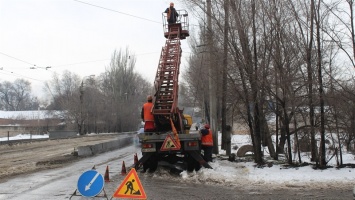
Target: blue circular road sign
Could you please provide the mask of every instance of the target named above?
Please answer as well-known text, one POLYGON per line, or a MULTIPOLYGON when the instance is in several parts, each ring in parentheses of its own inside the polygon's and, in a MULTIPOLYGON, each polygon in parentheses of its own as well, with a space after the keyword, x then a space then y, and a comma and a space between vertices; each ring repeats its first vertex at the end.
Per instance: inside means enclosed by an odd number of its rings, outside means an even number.
POLYGON ((79 177, 77 185, 78 191, 83 195, 81 196, 89 197, 93 197, 99 195, 102 190, 104 186, 104 179, 102 175, 95 170, 89 170, 85 172, 79 177))

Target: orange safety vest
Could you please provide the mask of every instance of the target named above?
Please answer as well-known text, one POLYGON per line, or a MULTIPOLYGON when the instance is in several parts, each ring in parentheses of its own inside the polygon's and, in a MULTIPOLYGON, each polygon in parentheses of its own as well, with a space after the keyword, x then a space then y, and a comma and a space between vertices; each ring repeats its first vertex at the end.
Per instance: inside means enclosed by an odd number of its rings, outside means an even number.
POLYGON ((209 128, 208 130, 209 132, 208 134, 203 136, 202 134, 201 141, 202 145, 207 146, 213 146, 213 139, 212 132, 209 128))
POLYGON ((153 103, 152 102, 148 102, 144 104, 143 107, 143 114, 145 123, 147 121, 154 121, 154 117, 152 113, 151 112, 153 105, 153 103))

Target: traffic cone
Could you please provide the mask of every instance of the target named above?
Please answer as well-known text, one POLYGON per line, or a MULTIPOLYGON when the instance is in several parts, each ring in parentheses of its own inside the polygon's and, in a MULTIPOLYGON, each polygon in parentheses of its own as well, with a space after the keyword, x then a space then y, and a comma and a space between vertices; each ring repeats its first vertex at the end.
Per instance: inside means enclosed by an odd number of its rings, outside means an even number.
POLYGON ((107 165, 104 178, 105 180, 105 182, 110 182, 109 177, 109 168, 107 165))
POLYGON ((134 165, 136 166, 138 162, 138 159, 137 152, 134 156, 134 165))
POLYGON ((122 166, 121 175, 125 175, 127 173, 126 170, 125 163, 123 160, 122 166))

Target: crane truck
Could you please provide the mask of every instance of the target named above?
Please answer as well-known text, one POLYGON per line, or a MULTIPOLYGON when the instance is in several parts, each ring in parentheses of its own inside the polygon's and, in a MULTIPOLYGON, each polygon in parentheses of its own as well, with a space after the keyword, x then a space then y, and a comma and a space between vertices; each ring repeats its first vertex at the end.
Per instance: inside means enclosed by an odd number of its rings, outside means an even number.
POLYGON ((201 157, 201 137, 199 133, 190 133, 190 129, 192 124, 192 120, 191 116, 185 114, 178 107, 178 91, 179 87, 178 82, 182 51, 180 41, 189 36, 188 25, 189 27, 188 14, 186 10, 177 10, 179 17, 177 23, 167 24, 166 14, 162 13, 164 35, 166 42, 162 49, 154 83, 155 94, 153 100, 153 107, 151 111, 154 116, 155 124, 155 130, 152 132, 145 132, 139 135, 139 139, 141 143, 142 156, 134 166, 138 170, 142 165, 145 172, 148 168, 150 171, 154 171, 158 168, 158 163, 165 163, 166 166, 180 166, 180 169, 186 169, 189 171, 198 170, 203 166, 207 168, 213 168, 201 157))

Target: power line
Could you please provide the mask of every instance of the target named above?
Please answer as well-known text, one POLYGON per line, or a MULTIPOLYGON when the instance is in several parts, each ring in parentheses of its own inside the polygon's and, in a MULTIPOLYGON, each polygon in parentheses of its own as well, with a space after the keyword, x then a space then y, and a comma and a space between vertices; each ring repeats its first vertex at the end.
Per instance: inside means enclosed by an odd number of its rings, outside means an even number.
POLYGON ((83 64, 88 63, 97 62, 111 60, 109 59, 99 59, 101 60, 86 61, 76 63, 66 64, 54 66, 52 67, 61 67, 75 65, 83 64))
POLYGON ((23 62, 27 64, 34 65, 34 64, 28 62, 23 60, 9 55, 4 53, 0 52, 0 54, 4 55, 13 59, 23 62))
POLYGON ((43 82, 43 80, 40 80, 25 76, 24 76, 20 74, 15 73, 11 71, 9 71, 2 69, 1 71, 7 72, 8 73, 4 73, 0 72, 2 74, 8 75, 16 77, 29 79, 38 81, 43 82))
MULTIPOLYGON (((98 59, 100 60, 84 61, 75 63, 65 64, 52 66, 53 68, 62 67, 74 65, 78 65, 83 64, 95 62, 105 61, 112 60, 110 59, 98 59)), ((159 53, 161 52, 146 52, 148 53, 133 54, 136 56, 140 56, 159 53)))
POLYGON ((115 10, 111 9, 96 5, 81 1, 77 0, 72 0, 83 4, 85 4, 95 7, 110 11, 125 15, 136 18, 141 19, 147 21, 149 21, 155 23, 161 24, 163 23, 155 21, 145 18, 144 18, 137 16, 125 13, 115 10))
MULTIPOLYGON (((49 68, 65 67, 66 66, 77 65, 89 63, 95 62, 106 61, 111 60, 109 59, 103 59, 87 61, 80 62, 67 64, 57 65, 55 66, 41 67, 31 63, 7 54, 0 52, 0 54, 2 54, 13 59, 23 62, 27 64, 30 64, 32 67, 29 68, 32 69, 41 68, 49 71, 53 71, 54 70, 49 70, 49 68)), ((144 53, 136 54, 136 56, 146 55, 151 54, 160 53, 158 52, 146 52, 148 53, 144 53)))
MULTIPOLYGON (((23 62, 27 64, 29 64, 33 66, 34 67, 30 67, 30 69, 42 68, 43 69, 48 70, 48 68, 52 68, 50 66, 46 67, 41 67, 31 63, 15 57, 13 56, 11 56, 7 54, 0 52, 0 54, 2 54, 13 59, 23 62)), ((3 70, 3 68, 0 69, 3 70)), ((13 73, 12 71, 11 73, 13 73)), ((28 78, 27 76, 26 78, 28 78)), ((35 78, 34 80, 36 80, 35 78)))

